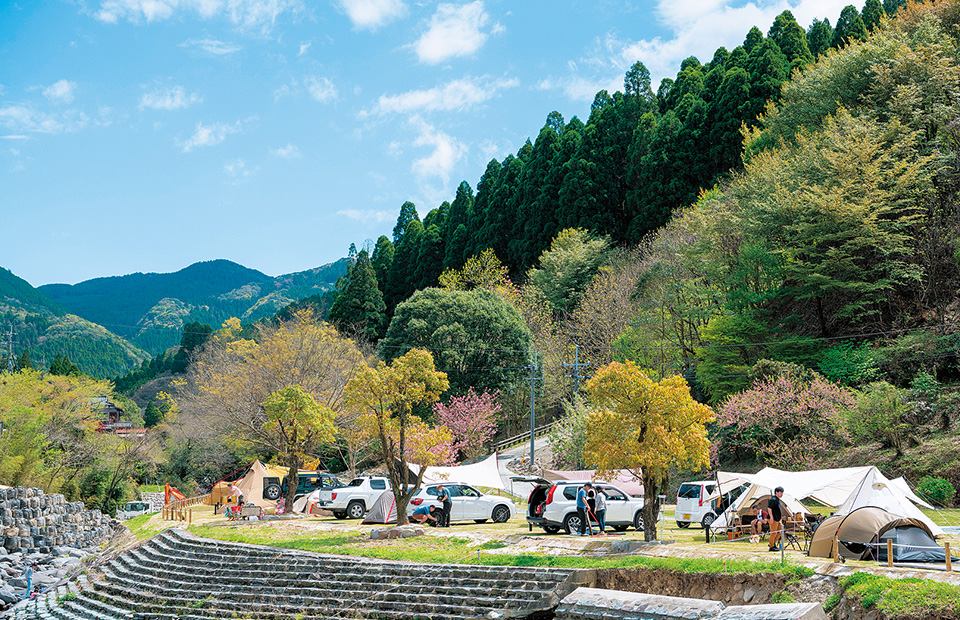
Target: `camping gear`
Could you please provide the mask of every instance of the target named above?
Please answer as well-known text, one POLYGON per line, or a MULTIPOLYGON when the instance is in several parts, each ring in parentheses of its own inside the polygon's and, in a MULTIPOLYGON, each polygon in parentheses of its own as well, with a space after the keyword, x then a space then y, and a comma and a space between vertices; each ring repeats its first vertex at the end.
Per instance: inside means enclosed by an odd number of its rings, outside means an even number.
POLYGON ((379 496, 370 509, 361 524, 388 524, 397 522, 397 508, 394 494, 392 490, 386 490, 379 496))
POLYGON ((917 519, 901 517, 878 507, 866 506, 844 515, 834 515, 823 522, 815 532, 807 554, 812 557, 831 557, 834 537, 838 539, 838 552, 841 557, 852 559, 886 559, 886 542, 880 543, 890 537, 894 541, 894 561, 924 562, 945 561, 945 553, 933 539, 933 535, 925 523, 917 519), (909 546, 905 547, 896 546, 901 539, 909 546), (878 551, 878 545, 881 545, 882 557, 878 551), (932 547, 921 550, 916 547, 932 547), (914 530, 920 530, 921 535, 914 530))

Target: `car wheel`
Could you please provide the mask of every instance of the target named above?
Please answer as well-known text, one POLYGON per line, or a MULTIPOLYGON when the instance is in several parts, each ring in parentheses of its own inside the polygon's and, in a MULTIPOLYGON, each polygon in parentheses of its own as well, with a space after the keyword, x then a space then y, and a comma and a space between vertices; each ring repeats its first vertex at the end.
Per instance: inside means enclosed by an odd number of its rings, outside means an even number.
POLYGON ((613 528, 615 531, 622 532, 627 530, 628 526, 629 525, 614 525, 613 528))
POLYGON ((338 519, 346 519, 346 513, 342 511, 337 511, 332 514, 338 519))
POLYGON ((707 513, 703 518, 701 522, 703 529, 708 529, 716 519, 715 515, 712 513, 707 513))
POLYGON ((359 501, 353 501, 348 504, 347 511, 347 516, 352 519, 359 519, 363 517, 365 513, 365 508, 363 502, 359 501))
POLYGON ((633 522, 634 528, 638 531, 642 531, 644 528, 644 524, 641 510, 640 512, 639 510, 635 515, 633 522))
POLYGON ((282 492, 280 486, 276 484, 271 484, 266 487, 263 492, 263 497, 268 500, 273 501, 277 501, 280 497, 282 492))
POLYGON ((570 513, 564 519, 563 526, 568 535, 580 531, 581 519, 577 513, 570 513))
POLYGON ((486 523, 487 521, 487 519, 474 519, 475 523, 480 524, 486 523))
POLYGON ((556 534, 560 531, 560 527, 548 525, 544 525, 543 527, 542 525, 543 530, 548 534, 556 534))
POLYGON ((691 522, 683 522, 677 521, 677 526, 682 529, 685 529, 689 527, 690 523, 691 522))
POLYGON ((508 507, 504 505, 498 505, 493 509, 492 514, 492 520, 496 523, 504 523, 508 521, 510 517, 510 511, 508 507))

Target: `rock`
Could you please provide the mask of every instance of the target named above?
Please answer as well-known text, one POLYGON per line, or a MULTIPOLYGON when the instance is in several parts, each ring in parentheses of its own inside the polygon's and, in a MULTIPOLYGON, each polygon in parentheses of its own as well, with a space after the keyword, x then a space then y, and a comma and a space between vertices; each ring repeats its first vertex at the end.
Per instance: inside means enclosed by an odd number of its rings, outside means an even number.
POLYGON ((415 532, 412 530, 408 529, 404 529, 402 530, 401 531, 401 537, 404 538, 409 538, 415 536, 415 532))
POLYGON ((750 603, 753 599, 756 594, 755 589, 748 587, 743 590, 743 599, 745 603, 750 603))
POLYGON ((0 602, 8 604, 12 604, 17 602, 21 600, 21 596, 15 592, 13 588, 6 585, 2 586, 4 587, 0 587, 0 602))

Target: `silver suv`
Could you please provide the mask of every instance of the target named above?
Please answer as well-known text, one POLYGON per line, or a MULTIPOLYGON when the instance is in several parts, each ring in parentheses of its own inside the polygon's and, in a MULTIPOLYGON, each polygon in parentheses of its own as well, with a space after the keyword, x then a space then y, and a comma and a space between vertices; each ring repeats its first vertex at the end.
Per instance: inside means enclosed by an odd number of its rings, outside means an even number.
MULTIPOLYGON (((562 528, 569 534, 577 532, 580 526, 580 520, 576 507, 576 492, 588 481, 550 481, 540 478, 514 478, 535 484, 528 501, 527 520, 531 527, 536 526, 551 534, 558 533, 562 528)), ((643 529, 642 508, 644 504, 643 499, 631 497, 615 486, 604 482, 594 482, 594 488, 603 488, 607 495, 605 523, 617 531, 623 531, 632 526, 639 531, 643 529)))

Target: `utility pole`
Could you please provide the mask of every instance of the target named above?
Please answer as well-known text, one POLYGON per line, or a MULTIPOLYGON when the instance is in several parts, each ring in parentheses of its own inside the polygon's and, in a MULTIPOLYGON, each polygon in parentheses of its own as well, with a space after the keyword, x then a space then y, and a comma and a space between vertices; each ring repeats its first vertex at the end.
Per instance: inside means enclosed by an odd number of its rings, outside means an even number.
POLYGON ((5 334, 6 338, 1 344, 6 350, 6 371, 11 374, 15 369, 15 362, 13 356, 14 336, 12 323, 10 322, 8 332, 5 334))
POLYGON ((573 364, 569 364, 563 363, 564 367, 573 368, 573 374, 565 376, 569 378, 573 378, 575 383, 574 392, 575 394, 579 393, 580 371, 580 367, 585 367, 590 365, 590 362, 579 363, 578 346, 579 345, 575 344, 575 360, 573 364))
POLYGON ((536 377, 538 355, 535 351, 533 361, 530 365, 530 377, 527 379, 530 383, 530 396, 531 400, 530 423, 530 458, 529 467, 532 472, 534 464, 535 446, 535 405, 536 383, 543 379, 536 377))

